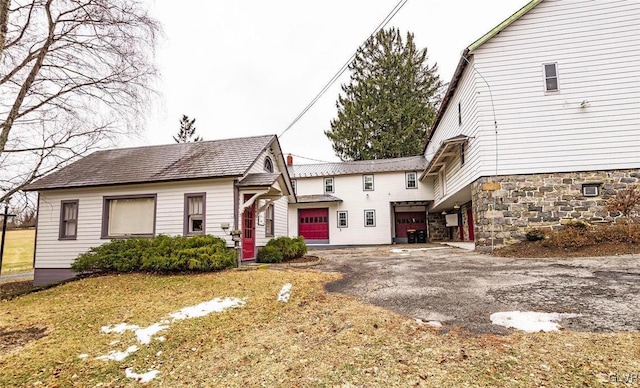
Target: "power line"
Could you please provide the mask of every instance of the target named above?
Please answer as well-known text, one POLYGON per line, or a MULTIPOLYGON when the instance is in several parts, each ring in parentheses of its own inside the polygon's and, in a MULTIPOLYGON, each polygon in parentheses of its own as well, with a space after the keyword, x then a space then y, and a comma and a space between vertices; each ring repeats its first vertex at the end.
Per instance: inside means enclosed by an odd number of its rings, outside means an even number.
POLYGON ((409 0, 400 0, 379 24, 369 36, 363 42, 350 57, 334 75, 324 86, 320 91, 292 122, 284 130, 278 137, 280 138, 300 120, 326 92, 346 70, 355 57, 359 48, 372 36, 376 34, 381 29, 383 29, 404 6, 409 0))

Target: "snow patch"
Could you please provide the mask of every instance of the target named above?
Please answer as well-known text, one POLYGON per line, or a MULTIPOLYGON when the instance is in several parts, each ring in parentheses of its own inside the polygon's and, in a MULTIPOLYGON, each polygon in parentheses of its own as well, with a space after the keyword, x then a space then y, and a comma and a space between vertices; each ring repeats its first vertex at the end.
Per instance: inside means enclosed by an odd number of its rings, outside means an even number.
POLYGON ((159 371, 157 370, 151 370, 148 372, 141 374, 140 374, 133 372, 131 368, 126 368, 125 371, 125 376, 128 378, 134 379, 140 383, 146 383, 152 380, 158 375, 159 371))
POLYGON ((111 360, 116 361, 121 361, 131 354, 135 352, 139 349, 136 345, 132 345, 124 351, 122 352, 115 351, 111 351, 106 355, 96 357, 96 359, 101 360, 107 361, 111 360))
POLYGON ((132 325, 124 323, 119 323, 121 324, 103 326, 101 327, 101 331, 108 334, 109 333, 116 333, 121 334, 128 330, 134 331, 140 328, 136 325, 132 325))
POLYGON ((287 283, 281 289, 277 298, 277 301, 282 302, 288 302, 290 298, 290 291, 292 287, 292 283, 287 283))
POLYGON ((140 344, 149 344, 153 336, 159 332, 165 330, 169 328, 169 322, 165 320, 161 321, 153 324, 145 328, 140 328, 135 330, 136 336, 140 344))
POLYGON ((422 251, 447 249, 445 248, 447 247, 431 247, 427 248, 396 248, 389 250, 393 253, 406 253, 422 251))
POLYGON ((580 316, 579 314, 565 313, 550 313, 530 312, 512 311, 510 312, 499 312, 491 314, 490 318, 493 324, 517 329, 528 332, 537 332, 542 331, 546 332, 559 330, 559 322, 563 319, 574 318, 580 316))
POLYGON ((87 359, 89 357, 88 354, 80 354, 78 357, 78 358, 83 359, 87 359))
POLYGON ((442 327, 442 323, 439 321, 429 320, 431 321, 426 321, 422 319, 418 318, 416 318, 415 321, 420 325, 424 325, 440 328, 442 327))
POLYGON ((201 303, 197 305, 184 308, 177 312, 169 314, 171 318, 175 321, 205 316, 213 312, 221 312, 227 309, 243 306, 246 302, 245 299, 235 298, 227 298, 224 299, 216 298, 212 300, 201 303))

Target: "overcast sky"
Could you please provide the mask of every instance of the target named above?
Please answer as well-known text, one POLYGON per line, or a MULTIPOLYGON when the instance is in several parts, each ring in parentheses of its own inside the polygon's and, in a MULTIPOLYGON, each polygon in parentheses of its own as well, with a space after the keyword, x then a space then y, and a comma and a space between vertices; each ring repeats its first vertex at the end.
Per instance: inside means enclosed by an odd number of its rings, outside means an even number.
MULTIPOLYGON (((179 119, 183 113, 196 120, 197 133, 206 140, 267 134, 280 134, 302 110, 355 51, 398 2, 394 0, 324 0, 320 1, 272 0, 205 1, 185 0, 179 3, 165 0, 152 0, 151 13, 162 23, 165 35, 156 54, 161 76, 158 88, 162 95, 151 112, 146 131, 138 142, 142 144, 164 144, 173 142, 172 137, 179 128, 179 119)), ((450 80, 463 49, 527 3, 528 0, 410 0, 387 26, 414 33, 417 46, 428 49, 429 62, 438 64, 440 77, 446 82, 450 80)), ((348 70, 324 95, 305 116, 280 139, 284 152, 324 161, 338 161, 324 132, 336 114, 335 104, 342 83, 348 82, 348 70)), ((295 163, 309 163, 313 161, 296 158, 295 163)))

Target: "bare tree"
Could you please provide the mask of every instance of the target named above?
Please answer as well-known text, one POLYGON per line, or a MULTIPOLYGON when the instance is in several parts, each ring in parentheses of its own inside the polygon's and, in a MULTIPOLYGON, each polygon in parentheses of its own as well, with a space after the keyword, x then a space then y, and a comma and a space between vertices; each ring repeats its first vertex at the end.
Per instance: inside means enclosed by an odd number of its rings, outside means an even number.
POLYGON ((2 57, 2 53, 5 43, 5 38, 7 30, 8 14, 10 4, 10 0, 0 0, 0 58, 2 57))
POLYGON ((0 202, 28 183, 111 141, 119 135, 132 133, 139 128, 142 111, 152 90, 150 86, 156 73, 153 61, 153 51, 160 28, 157 22, 146 13, 144 4, 136 0, 13 0, 8 13, 7 32, 0 64, 0 202))

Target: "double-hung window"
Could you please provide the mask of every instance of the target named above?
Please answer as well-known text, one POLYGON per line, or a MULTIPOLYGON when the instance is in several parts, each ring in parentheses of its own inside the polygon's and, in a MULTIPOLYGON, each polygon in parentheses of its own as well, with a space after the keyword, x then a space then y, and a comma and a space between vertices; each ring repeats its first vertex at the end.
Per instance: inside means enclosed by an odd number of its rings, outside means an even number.
POLYGON ((118 196, 113 196, 103 197, 103 205, 102 238, 108 238, 137 237, 152 237, 155 232, 156 194, 146 194, 144 195, 118 196))
POLYGON ((375 227, 376 225, 375 214, 375 210, 364 210, 364 223, 365 227, 375 227))
POLYGON ((417 173, 415 172, 407 172, 405 176, 406 178, 406 188, 409 189, 416 189, 417 187, 417 173))
POLYGON ((337 220, 338 228, 347 228, 348 226, 348 212, 346 211, 338 211, 337 214, 337 220))
POLYGON ((77 200, 62 200, 61 203, 61 211, 59 233, 59 239, 63 240, 66 239, 73 240, 71 239, 76 239, 77 235, 78 204, 80 202, 77 200))
POLYGON ((558 81, 558 72, 557 63, 543 64, 544 71, 545 85, 545 92, 555 92, 559 90, 558 81))
POLYGON ((268 237, 273 237, 274 235, 274 206, 275 205, 272 204, 268 205, 265 211, 265 236, 268 237))
POLYGON ((205 233, 205 205, 206 193, 190 193, 185 195, 184 214, 185 225, 184 226, 184 235, 200 235, 205 233))
POLYGON ((366 175, 363 175, 363 190, 366 191, 373 191, 374 189, 374 175, 370 174, 366 175))
POLYGON ((334 182, 334 178, 332 177, 327 177, 325 178, 324 179, 324 192, 327 193, 334 193, 335 191, 334 182))

